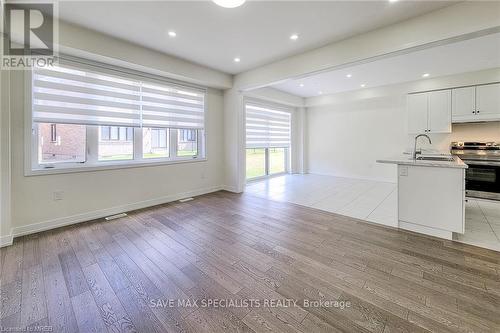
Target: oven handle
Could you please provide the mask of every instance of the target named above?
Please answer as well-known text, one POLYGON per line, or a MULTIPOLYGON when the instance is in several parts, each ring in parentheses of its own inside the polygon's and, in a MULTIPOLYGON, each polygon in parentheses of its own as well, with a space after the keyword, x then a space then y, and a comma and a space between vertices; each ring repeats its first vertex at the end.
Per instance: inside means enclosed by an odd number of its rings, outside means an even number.
POLYGON ((500 161, 496 162, 497 161, 486 161, 468 160, 462 160, 465 164, 470 165, 477 165, 494 166, 500 166, 500 161))

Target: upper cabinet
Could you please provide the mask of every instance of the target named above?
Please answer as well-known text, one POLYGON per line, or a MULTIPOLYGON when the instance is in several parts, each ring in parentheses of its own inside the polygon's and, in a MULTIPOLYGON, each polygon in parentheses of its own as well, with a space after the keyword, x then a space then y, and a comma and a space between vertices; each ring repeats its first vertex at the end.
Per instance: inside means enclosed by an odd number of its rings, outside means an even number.
POLYGON ((476 115, 480 117, 500 119, 500 83, 498 84, 484 85, 476 87, 476 115))
POLYGON ((460 88, 452 89, 452 121, 455 122, 461 119, 469 119, 473 115, 475 115, 475 95, 476 87, 466 87, 460 88))
POLYGON ((412 94, 408 95, 408 120, 409 132, 410 134, 433 133, 451 133, 451 116, 452 112, 451 107, 451 90, 442 90, 440 91, 436 91, 412 94))
POLYGON ((426 93, 420 93, 418 94, 414 94, 408 95, 408 120, 409 132, 413 134, 417 134, 427 132, 428 128, 428 98, 426 93))
POLYGON ((452 121, 455 123, 493 121, 500 121, 500 84, 496 83, 497 84, 492 84, 470 87, 452 89, 452 121))
POLYGON ((429 115, 428 132, 433 133, 451 133, 452 131, 451 121, 452 117, 451 98, 451 90, 444 90, 440 91, 428 92, 429 106, 429 115))

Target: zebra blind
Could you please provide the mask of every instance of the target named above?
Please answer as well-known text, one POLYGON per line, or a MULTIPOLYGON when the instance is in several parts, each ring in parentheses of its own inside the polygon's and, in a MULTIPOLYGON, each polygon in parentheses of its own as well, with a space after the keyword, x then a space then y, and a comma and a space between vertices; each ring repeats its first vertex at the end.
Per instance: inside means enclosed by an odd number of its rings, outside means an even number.
POLYGON ((32 109, 34 122, 121 126, 136 127, 167 127, 200 129, 204 127, 204 103, 205 91, 187 87, 126 75, 122 73, 110 74, 111 70, 99 70, 99 67, 85 66, 66 61, 54 67, 38 68, 33 69, 32 84, 32 109))
POLYGON ((162 85, 144 82, 142 84, 142 116, 143 126, 150 127, 166 127, 183 128, 202 129, 204 126, 204 100, 205 92, 181 87, 162 85))
POLYGON ((248 102, 245 104, 246 124, 246 148, 259 148, 282 147, 290 147, 291 135, 291 109, 263 104, 254 102, 248 102))

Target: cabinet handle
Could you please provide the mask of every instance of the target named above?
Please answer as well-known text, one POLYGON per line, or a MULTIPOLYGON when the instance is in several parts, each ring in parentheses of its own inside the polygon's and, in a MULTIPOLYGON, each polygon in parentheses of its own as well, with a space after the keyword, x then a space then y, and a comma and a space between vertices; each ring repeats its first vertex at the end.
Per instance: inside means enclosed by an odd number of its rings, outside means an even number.
POLYGON ((478 110, 475 112, 478 114, 481 112, 478 110))
POLYGON ((476 114, 476 111, 472 111, 473 114, 476 114))

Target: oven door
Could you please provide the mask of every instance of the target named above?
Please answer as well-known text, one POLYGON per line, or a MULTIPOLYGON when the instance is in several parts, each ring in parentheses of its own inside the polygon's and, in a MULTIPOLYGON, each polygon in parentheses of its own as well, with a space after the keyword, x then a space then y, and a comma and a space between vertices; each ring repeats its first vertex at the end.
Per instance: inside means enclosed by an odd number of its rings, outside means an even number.
POLYGON ((468 165, 468 169, 466 169, 466 188, 468 196, 491 198, 496 198, 500 199, 500 165, 490 165, 476 164, 472 161, 470 162, 466 162, 468 165))

